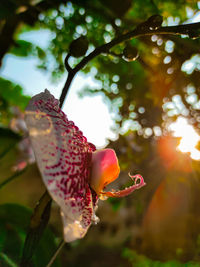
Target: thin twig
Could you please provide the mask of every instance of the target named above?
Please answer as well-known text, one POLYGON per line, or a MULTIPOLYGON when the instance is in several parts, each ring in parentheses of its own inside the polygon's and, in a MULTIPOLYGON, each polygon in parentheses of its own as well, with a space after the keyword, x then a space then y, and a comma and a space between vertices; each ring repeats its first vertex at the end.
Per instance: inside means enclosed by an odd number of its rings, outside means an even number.
POLYGON ((6 179, 1 183, 0 184, 0 188, 1 190, 4 186, 12 181, 22 174, 28 169, 26 168, 23 169, 23 170, 15 172, 15 173, 8 178, 6 179))
POLYGON ((42 215, 46 207, 51 200, 51 198, 47 190, 46 190, 38 202, 35 207, 34 212, 31 218, 30 225, 31 228, 37 228, 39 225, 40 224, 42 215))
POLYGON ((75 73, 73 69, 69 72, 68 71, 68 76, 62 91, 60 98, 60 107, 61 109, 64 102, 65 98, 70 87, 72 81, 76 73, 75 73))
POLYGON ((47 263, 46 267, 50 267, 53 263, 58 255, 65 244, 65 241, 63 240, 59 243, 58 247, 55 252, 48 264, 47 263))
POLYGON ((109 53, 109 50, 116 45, 120 43, 133 38, 137 38, 142 36, 146 36, 155 34, 164 35, 180 35, 185 34, 187 35, 194 34, 194 31, 199 30, 200 30, 200 22, 198 23, 185 24, 174 26, 172 26, 160 27, 156 29, 152 29, 147 25, 141 24, 133 30, 124 34, 121 35, 115 38, 111 41, 98 47, 87 56, 82 59, 73 69, 69 70, 68 71, 68 76, 65 84, 62 90, 61 96, 60 99, 60 106, 61 108, 63 104, 66 96, 68 92, 72 81, 77 72, 81 70, 87 63, 97 56, 103 53, 109 53))
POLYGON ((65 67, 69 74, 71 72, 72 70, 72 69, 69 64, 68 61, 70 56, 71 56, 69 52, 66 57, 64 62, 65 66, 65 67))
POLYGON ((132 31, 129 32, 125 34, 123 34, 114 39, 110 42, 102 45, 98 47, 92 52, 87 56, 81 60, 81 61, 72 71, 77 72, 81 69, 91 60, 95 57, 102 53, 106 53, 108 51, 114 46, 120 43, 130 39, 134 38, 156 34, 164 35, 169 34, 176 35, 189 34, 191 30, 192 31, 199 29, 200 29, 200 22, 198 23, 187 24, 175 26, 159 27, 161 28, 151 30, 149 27, 138 27, 132 31))

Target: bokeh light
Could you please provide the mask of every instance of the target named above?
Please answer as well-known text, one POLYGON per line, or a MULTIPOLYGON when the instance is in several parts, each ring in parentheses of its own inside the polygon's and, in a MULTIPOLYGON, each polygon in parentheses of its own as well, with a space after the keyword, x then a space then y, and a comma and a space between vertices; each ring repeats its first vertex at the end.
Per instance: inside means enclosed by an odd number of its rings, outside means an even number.
POLYGON ((190 157, 194 160, 200 160, 200 152, 196 147, 199 141, 200 141, 200 137, 196 131, 194 130, 193 126, 189 124, 187 120, 183 117, 179 117, 175 122, 170 124, 169 129, 170 130, 172 131, 174 136, 177 137, 181 137, 179 145, 178 144, 177 149, 184 153, 190 153, 190 157))

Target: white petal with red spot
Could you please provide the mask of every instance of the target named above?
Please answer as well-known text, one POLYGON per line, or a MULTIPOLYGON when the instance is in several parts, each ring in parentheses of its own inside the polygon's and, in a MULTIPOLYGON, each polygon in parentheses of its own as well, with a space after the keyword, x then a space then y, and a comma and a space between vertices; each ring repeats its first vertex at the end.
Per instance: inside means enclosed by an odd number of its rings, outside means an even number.
POLYGON ((94 146, 90 145, 74 123, 68 120, 66 116, 59 107, 59 102, 46 89, 45 92, 37 95, 32 98, 26 110, 26 115, 25 119, 28 128, 36 158, 43 180, 50 194, 60 207, 62 212, 62 216, 64 225, 64 233, 65 241, 69 242, 83 237, 91 223, 91 221, 94 216, 94 211, 92 194, 89 187, 89 181, 91 158, 91 153, 95 150, 94 146))

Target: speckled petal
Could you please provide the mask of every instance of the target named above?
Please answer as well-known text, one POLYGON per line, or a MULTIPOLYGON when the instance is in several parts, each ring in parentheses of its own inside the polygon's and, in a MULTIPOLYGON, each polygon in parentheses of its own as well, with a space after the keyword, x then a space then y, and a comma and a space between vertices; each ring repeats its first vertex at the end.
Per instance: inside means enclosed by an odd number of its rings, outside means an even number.
POLYGON ((89 143, 72 121, 69 121, 66 116, 59 107, 59 102, 50 94, 48 90, 37 95, 32 98, 26 110, 26 115, 25 120, 28 128, 36 158, 43 180, 50 194, 60 207, 64 225, 64 236, 66 243, 84 236, 94 216, 94 191, 92 194, 88 182, 90 173, 91 157, 91 153, 95 151, 95 147, 89 143))

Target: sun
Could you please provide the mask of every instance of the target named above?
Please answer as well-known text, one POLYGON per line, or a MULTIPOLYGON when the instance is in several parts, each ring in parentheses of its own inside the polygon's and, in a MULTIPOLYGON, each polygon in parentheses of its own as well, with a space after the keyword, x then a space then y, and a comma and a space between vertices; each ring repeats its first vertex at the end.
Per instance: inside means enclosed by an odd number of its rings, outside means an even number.
POLYGON ((187 120, 183 117, 179 117, 175 122, 170 124, 168 129, 172 131, 174 136, 177 137, 181 137, 181 139, 179 145, 178 144, 177 149, 184 153, 190 153, 190 157, 194 160, 200 160, 200 152, 196 147, 199 141, 200 141, 200 137, 194 129, 192 125, 188 124, 187 120))

